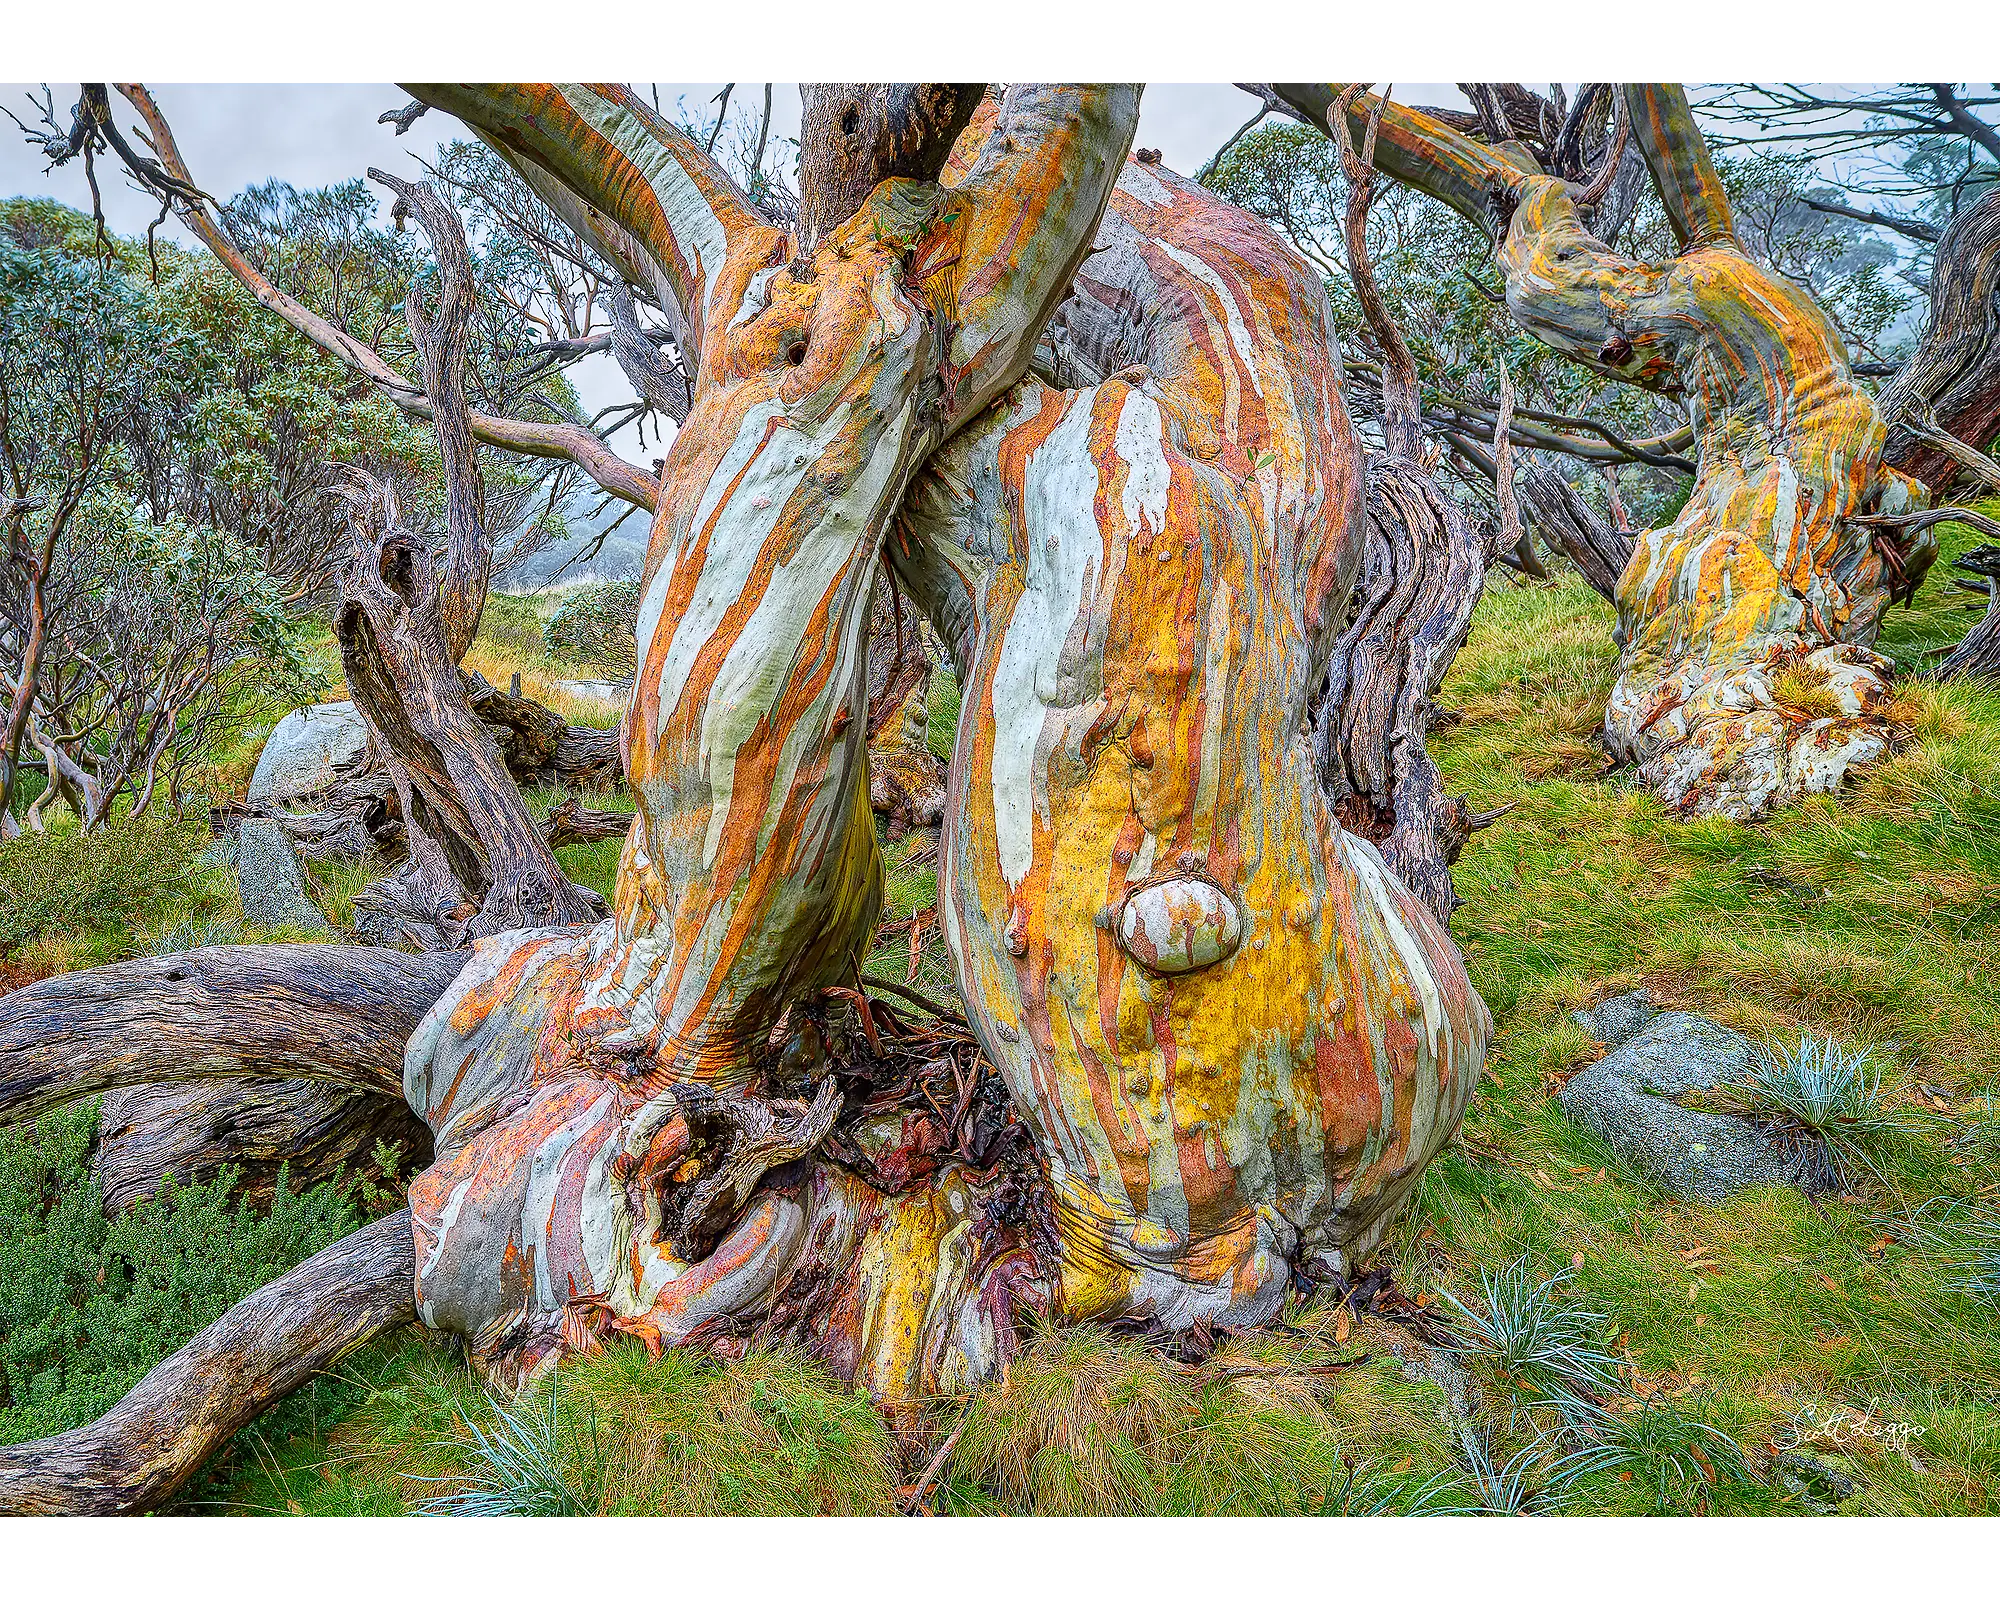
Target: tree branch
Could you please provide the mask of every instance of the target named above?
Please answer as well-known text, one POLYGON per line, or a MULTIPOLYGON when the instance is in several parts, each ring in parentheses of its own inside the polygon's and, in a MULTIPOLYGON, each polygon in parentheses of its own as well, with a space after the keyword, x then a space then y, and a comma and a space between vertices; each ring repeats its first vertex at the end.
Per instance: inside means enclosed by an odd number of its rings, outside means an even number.
MULTIPOLYGON (((435 415, 429 395, 397 373, 374 351, 274 287, 250 262, 201 202, 179 198, 172 201, 180 218, 258 300, 324 351, 351 366, 405 414, 428 422, 435 415)), ((598 436, 573 424, 543 424, 473 413, 469 423, 480 442, 521 454, 571 462, 608 493, 650 511, 657 503, 657 482, 650 474, 618 457, 598 436)), ((146 122, 163 169, 178 183, 194 187, 168 124, 143 83, 117 85, 146 122)))
POLYGON ((311 1078, 401 1097, 403 1043, 464 962, 463 951, 420 955, 328 945, 208 947, 45 979, 0 997, 0 1126, 29 1120, 48 1110, 121 1085, 234 1077, 311 1078))
POLYGON ((403 1210, 368 1224, 244 1299, 150 1373, 101 1420, 61 1435, 0 1449, 0 1514, 128 1515, 158 1507, 195 1474, 216 1448, 270 1407, 380 1333, 414 1320, 415 1244, 410 1212, 403 1210))

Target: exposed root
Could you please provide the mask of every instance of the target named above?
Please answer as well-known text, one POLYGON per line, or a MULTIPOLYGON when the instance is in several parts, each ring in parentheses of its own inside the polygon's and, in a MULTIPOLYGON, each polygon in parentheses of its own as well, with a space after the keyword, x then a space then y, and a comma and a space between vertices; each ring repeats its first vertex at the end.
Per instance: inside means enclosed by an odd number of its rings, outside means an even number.
POLYGON ((409 1212, 382 1218, 326 1248, 281 1278, 251 1294, 154 1370, 100 1421, 58 1436, 0 1449, 0 1513, 104 1515, 144 1511, 164 1503, 234 1432, 377 1334, 412 1320, 415 1261, 409 1212))

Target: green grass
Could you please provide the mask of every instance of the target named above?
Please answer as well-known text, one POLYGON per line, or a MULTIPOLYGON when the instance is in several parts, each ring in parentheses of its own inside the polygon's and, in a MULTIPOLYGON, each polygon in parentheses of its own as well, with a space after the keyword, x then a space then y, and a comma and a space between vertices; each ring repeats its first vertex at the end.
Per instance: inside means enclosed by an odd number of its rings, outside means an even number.
MULTIPOLYGON (((1430 1357, 1400 1328, 1304 1305, 1289 1328, 1234 1342, 1197 1369, 1090 1328, 1042 1333, 1003 1385, 938 1406, 902 1438, 827 1373, 780 1349, 728 1366, 678 1354, 652 1365, 630 1344, 567 1368, 555 1385, 557 1465, 579 1496, 624 1511, 886 1511, 961 1422, 928 1502, 948 1513, 1471 1511, 1513 1502, 1562 1512, 1795 1514, 1823 1506, 1770 1465, 1781 1453, 1824 1461, 1856 1484, 1845 1514, 1979 1514, 2000 1509, 2000 1320, 1986 1285, 2000 1256, 2000 957, 2000 691, 1905 682, 1896 705, 1909 739, 1859 783, 1754 826, 1674 819, 1606 765, 1593 742, 1615 663, 1609 607, 1574 578, 1536 586, 1497 577, 1440 699, 1450 715, 1432 746, 1450 786, 1478 807, 1513 806, 1465 847, 1453 931, 1497 1020, 1496 1046, 1462 1138, 1433 1164, 1386 1250, 1404 1292, 1461 1323, 1462 1356, 1430 1357), (1836 1194, 1762 1188, 1707 1206, 1668 1197, 1558 1110, 1551 1091, 1600 1050, 1569 1016, 1601 993, 1638 983, 1780 1049, 1810 1035, 1868 1055, 1872 1105, 1898 1129, 1836 1194), (1527 1318, 1608 1358, 1541 1386, 1472 1330, 1527 1318)), ((470 1422, 490 1432, 496 1421, 451 1343, 416 1331, 377 1343, 304 1391, 284 1418, 243 1438, 189 1498, 215 1510, 394 1515, 480 1482, 470 1422)), ((143 916, 110 893, 103 924, 25 949, 80 965, 231 909, 232 896, 198 872, 143 916)), ((1884 650, 1908 667, 1974 619, 1941 577, 1884 628, 1884 650)), ((886 920, 917 917, 937 894, 930 834, 884 842, 886 920)), ((540 660, 540 602, 509 601, 488 612, 497 665, 540 660)), ((571 876, 609 894, 620 846, 614 840, 560 852, 571 876)), ((929 702, 933 746, 949 751, 958 688, 939 673, 929 702)), ((951 976, 935 934, 920 944, 918 986, 949 998, 951 976)), ((906 978, 906 932, 870 952, 870 973, 906 978)), ((1946 527, 1947 556, 1975 538, 1946 527)), ((323 876, 328 903, 353 889, 323 876)), ((561 796, 530 794, 537 816, 561 796)))

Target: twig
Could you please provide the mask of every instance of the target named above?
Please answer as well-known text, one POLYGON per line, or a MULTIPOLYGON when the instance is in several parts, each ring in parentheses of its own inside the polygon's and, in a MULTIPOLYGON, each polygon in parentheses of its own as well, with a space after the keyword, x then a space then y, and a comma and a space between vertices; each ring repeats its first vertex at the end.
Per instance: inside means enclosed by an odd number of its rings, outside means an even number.
POLYGON ((914 1516, 951 1451, 959 1440, 970 1414, 969 1404, 953 1430, 933 1457, 922 1476, 910 1489, 905 1514, 914 1516))

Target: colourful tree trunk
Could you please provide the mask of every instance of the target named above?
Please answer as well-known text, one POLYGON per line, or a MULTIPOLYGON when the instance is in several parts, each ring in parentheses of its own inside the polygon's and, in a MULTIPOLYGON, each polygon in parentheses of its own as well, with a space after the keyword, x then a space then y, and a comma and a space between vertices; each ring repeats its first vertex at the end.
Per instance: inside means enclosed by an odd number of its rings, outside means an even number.
MULTIPOLYGON (((1493 230, 1510 310, 1527 331, 1590 367, 1685 400, 1699 447, 1698 478, 1676 521, 1641 534, 1616 590, 1622 658, 1606 716, 1607 742, 1665 802, 1681 809, 1749 819, 1804 793, 1827 791, 1891 747, 1888 663, 1868 648, 1899 580, 1927 566, 1934 547, 1927 530, 1898 547, 1860 518, 1900 514, 1924 503, 1922 486, 1882 463, 1885 430, 1875 402, 1856 381, 1838 330, 1805 290, 1753 262, 1735 238, 1729 206, 1681 90, 1673 85, 1622 85, 1631 124, 1682 247, 1671 263, 1645 263, 1616 255, 1585 230, 1568 186, 1401 106, 1386 106, 1375 156, 1384 169, 1493 230)), ((1324 125, 1340 86, 1279 85, 1285 101, 1324 125)), ((1358 130, 1374 102, 1362 95, 1347 113, 1358 130)))

